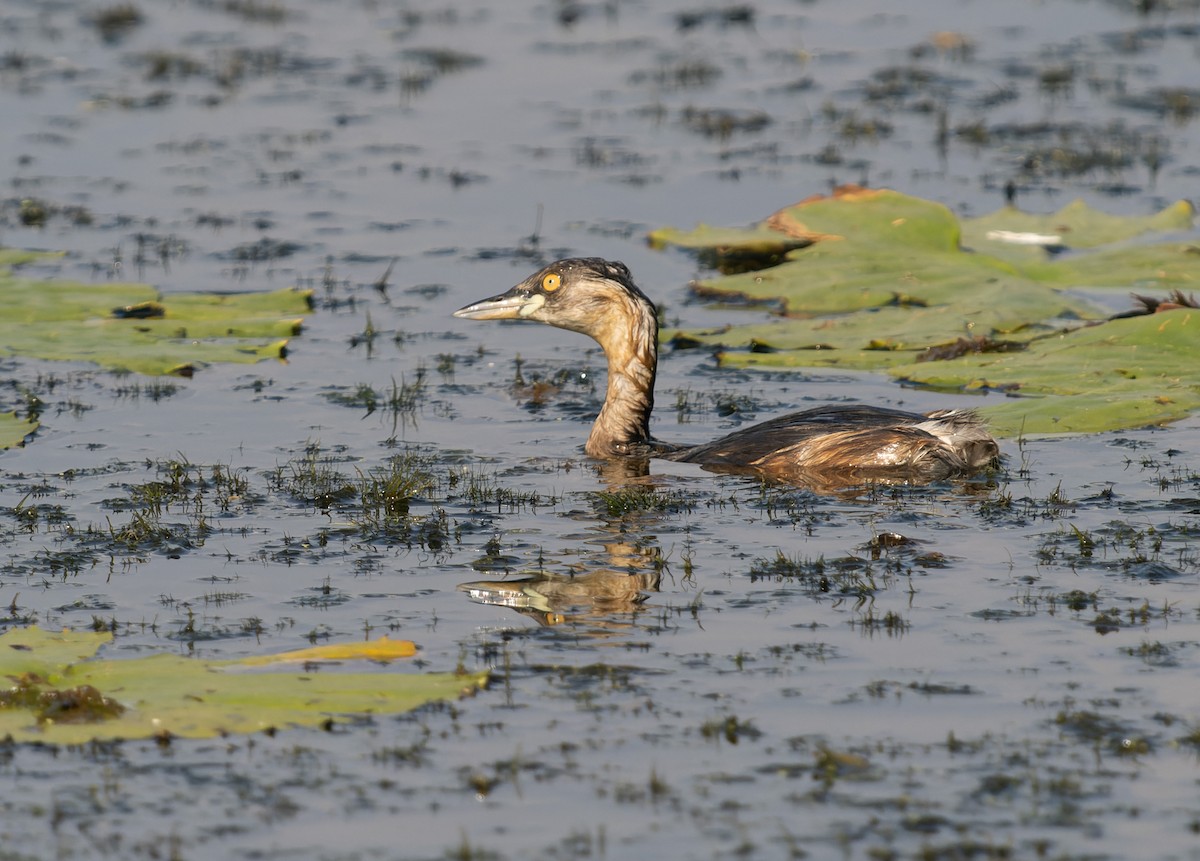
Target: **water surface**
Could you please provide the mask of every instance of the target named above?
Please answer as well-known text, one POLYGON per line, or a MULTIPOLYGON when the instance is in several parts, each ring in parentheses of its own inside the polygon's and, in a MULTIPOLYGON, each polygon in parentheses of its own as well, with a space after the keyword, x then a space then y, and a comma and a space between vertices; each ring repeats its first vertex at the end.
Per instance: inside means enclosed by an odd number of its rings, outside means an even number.
MULTIPOLYGON (((4 359, 5 410, 42 399, 42 428, 26 447, 0 454, 5 624, 112 628, 111 654, 251 655, 384 633, 418 641, 421 670, 493 669, 492 689, 464 702, 317 731, 211 741, 0 749, 0 838, 12 857, 344 858, 783 857, 1198 857, 1197 759, 1199 423, 1069 440, 1004 441, 1004 469, 971 482, 821 495, 659 463, 639 494, 580 455, 602 391, 603 356, 579 336, 558 330, 453 320, 451 310, 504 289, 556 255, 622 258, 672 321, 696 327, 766 314, 690 303, 687 281, 705 273, 691 258, 645 247, 652 226, 747 223, 840 181, 887 185, 978 215, 999 206, 1010 179, 1023 206, 1045 212, 1077 196, 1112 212, 1145 213, 1195 192, 1197 139, 1189 107, 1199 22, 1190 4, 1166 4, 1145 16, 1121 2, 938 2, 901 12, 862 2, 762 2, 743 7, 644 4, 193 3, 140 6, 141 23, 105 28, 93 4, 12 2, 2 9, 3 244, 67 252, 33 272, 88 281, 137 278, 169 291, 314 287, 318 305, 285 363, 210 368, 167 389, 86 366, 4 359), (354 501, 323 498, 306 475, 352 484, 397 455, 419 457, 436 480, 401 523, 370 524, 354 501), (539 573, 637 581, 623 596, 502 607, 458 586, 539 573), (106 536, 144 510, 144 487, 182 471, 192 483, 155 516, 168 537, 119 549, 106 536), (396 385, 415 396, 400 409, 344 405, 362 385, 386 398, 396 385), (214 465, 245 480, 245 492, 223 500, 211 483, 214 465), (44 225, 22 223, 22 198, 51 205, 44 225), (395 260, 386 296, 372 286, 395 260)), ((920 409, 979 404, 971 395, 905 390, 878 376, 833 373, 757 376, 718 369, 708 356, 683 351, 662 357, 655 435, 691 442, 812 402, 849 399, 920 409)))

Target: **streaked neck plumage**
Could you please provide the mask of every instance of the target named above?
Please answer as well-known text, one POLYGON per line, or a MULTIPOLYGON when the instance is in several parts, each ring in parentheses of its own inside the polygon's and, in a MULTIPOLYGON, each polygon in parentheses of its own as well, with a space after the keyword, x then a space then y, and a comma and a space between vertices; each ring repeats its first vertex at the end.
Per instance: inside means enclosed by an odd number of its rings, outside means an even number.
POLYGON ((607 358, 608 374, 605 402, 591 430, 585 449, 590 456, 601 458, 630 453, 633 448, 650 442, 649 421, 653 406, 657 359, 658 327, 655 309, 650 301, 639 294, 623 293, 610 300, 605 317, 585 332, 600 344, 607 358))

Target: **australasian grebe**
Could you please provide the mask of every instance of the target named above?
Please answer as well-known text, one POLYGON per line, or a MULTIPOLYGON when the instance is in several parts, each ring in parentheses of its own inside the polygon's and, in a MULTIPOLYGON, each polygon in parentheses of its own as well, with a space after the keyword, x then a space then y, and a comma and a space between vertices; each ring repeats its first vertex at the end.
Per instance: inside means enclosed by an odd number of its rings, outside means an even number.
POLYGON ((586 454, 598 458, 649 456, 699 464, 718 471, 748 471, 781 478, 843 474, 848 478, 882 478, 925 481, 972 473, 998 457, 998 445, 972 410, 940 410, 925 414, 861 405, 829 405, 793 413, 739 430, 710 443, 682 448, 654 440, 649 431, 657 363, 658 329, 656 308, 634 283, 625 264, 598 258, 569 258, 552 263, 504 293, 456 310, 453 316, 477 320, 526 319, 589 335, 600 344, 609 363, 606 398, 585 445, 586 454))

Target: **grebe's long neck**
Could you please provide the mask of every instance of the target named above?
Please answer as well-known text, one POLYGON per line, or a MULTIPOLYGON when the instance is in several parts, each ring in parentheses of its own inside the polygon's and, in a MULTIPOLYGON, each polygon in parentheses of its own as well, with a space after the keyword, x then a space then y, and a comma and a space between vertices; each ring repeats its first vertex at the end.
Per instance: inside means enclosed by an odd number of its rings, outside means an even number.
POLYGON ((632 447, 650 442, 649 421, 653 406, 657 359, 658 329, 656 312, 652 304, 642 296, 623 295, 620 301, 611 303, 603 321, 598 325, 590 327, 588 333, 601 345, 607 358, 608 374, 605 402, 592 428, 585 449, 590 456, 601 458, 629 453, 632 447))

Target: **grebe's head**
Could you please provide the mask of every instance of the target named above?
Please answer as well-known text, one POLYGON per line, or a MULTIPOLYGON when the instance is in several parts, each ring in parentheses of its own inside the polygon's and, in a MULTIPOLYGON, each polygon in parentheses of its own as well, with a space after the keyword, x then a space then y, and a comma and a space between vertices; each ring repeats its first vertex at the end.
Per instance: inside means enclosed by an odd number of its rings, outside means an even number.
POLYGON ((643 317, 647 310, 653 319, 654 306, 633 282, 629 270, 623 263, 597 258, 566 258, 546 266, 506 292, 471 304, 453 313, 456 317, 479 320, 529 319, 589 335, 604 344, 606 334, 616 327, 630 327, 630 317, 643 317))

